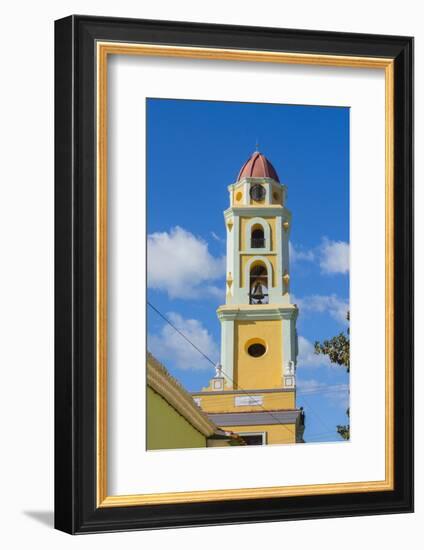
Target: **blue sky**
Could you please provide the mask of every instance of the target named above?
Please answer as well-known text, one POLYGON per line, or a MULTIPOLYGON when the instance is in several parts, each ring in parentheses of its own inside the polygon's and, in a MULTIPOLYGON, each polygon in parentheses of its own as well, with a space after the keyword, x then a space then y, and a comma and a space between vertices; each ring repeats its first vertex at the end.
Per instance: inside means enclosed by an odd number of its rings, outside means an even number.
MULTIPOLYGON (((347 423, 345 412, 348 400, 348 376, 343 368, 331 366, 325 357, 313 355, 313 341, 331 337, 346 329, 345 315, 349 297, 349 108, 334 107, 149 99, 147 103, 147 166, 148 300, 165 315, 214 361, 219 360, 220 328, 215 309, 225 301, 225 230, 223 212, 229 205, 227 186, 235 181, 239 169, 259 144, 259 149, 274 165, 282 183, 288 186, 288 207, 292 213, 290 270, 292 301, 299 305, 298 333, 300 353, 298 359, 297 379, 298 389, 297 404, 304 407, 306 414, 305 440, 312 442, 340 440, 334 426, 347 423)), ((207 385, 214 372, 212 367, 152 310, 148 307, 148 330, 149 348, 187 389, 194 392, 207 385)))

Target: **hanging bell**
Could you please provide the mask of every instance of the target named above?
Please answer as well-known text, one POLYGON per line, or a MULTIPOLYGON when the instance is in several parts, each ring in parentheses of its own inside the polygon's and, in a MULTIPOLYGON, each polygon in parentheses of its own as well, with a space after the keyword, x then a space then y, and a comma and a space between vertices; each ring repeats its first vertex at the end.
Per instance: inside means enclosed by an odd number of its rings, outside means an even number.
POLYGON ((257 282, 253 290, 252 297, 255 302, 259 304, 262 304, 262 300, 263 300, 265 296, 263 292, 263 288, 260 282, 257 282))

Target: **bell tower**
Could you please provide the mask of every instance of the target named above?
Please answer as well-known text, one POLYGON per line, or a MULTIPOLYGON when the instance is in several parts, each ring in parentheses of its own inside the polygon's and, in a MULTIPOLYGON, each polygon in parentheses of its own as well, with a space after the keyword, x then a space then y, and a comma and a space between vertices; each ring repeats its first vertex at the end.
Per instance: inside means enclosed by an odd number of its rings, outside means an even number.
POLYGON ((285 443, 302 441, 303 429, 303 412, 295 407, 296 383, 297 340, 296 323, 299 308, 290 301, 289 241, 291 225, 291 213, 286 207, 287 187, 281 183, 275 169, 265 156, 256 151, 241 168, 236 181, 228 187, 230 204, 224 215, 227 234, 226 271, 226 303, 218 308, 217 314, 221 324, 221 362, 209 386, 195 396, 199 404, 220 427, 240 433, 244 439, 258 443, 260 434, 262 443, 285 443))

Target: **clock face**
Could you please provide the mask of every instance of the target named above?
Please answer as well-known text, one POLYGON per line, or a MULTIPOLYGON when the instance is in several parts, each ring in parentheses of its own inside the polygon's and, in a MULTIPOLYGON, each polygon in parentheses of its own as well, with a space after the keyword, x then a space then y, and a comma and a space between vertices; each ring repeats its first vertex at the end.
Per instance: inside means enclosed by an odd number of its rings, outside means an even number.
POLYGON ((264 200, 266 194, 266 190, 263 186, 259 184, 256 184, 251 187, 250 191, 250 195, 253 200, 260 201, 264 200))

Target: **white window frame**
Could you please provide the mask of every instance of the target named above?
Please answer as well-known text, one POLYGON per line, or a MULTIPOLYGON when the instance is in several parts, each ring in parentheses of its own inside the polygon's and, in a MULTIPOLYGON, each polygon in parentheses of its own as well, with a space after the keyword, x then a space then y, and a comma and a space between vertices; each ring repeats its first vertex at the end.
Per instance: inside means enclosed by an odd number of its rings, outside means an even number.
POLYGON ((256 436, 261 435, 262 437, 262 445, 266 445, 267 443, 267 432, 238 432, 236 433, 242 437, 245 436, 256 436))

